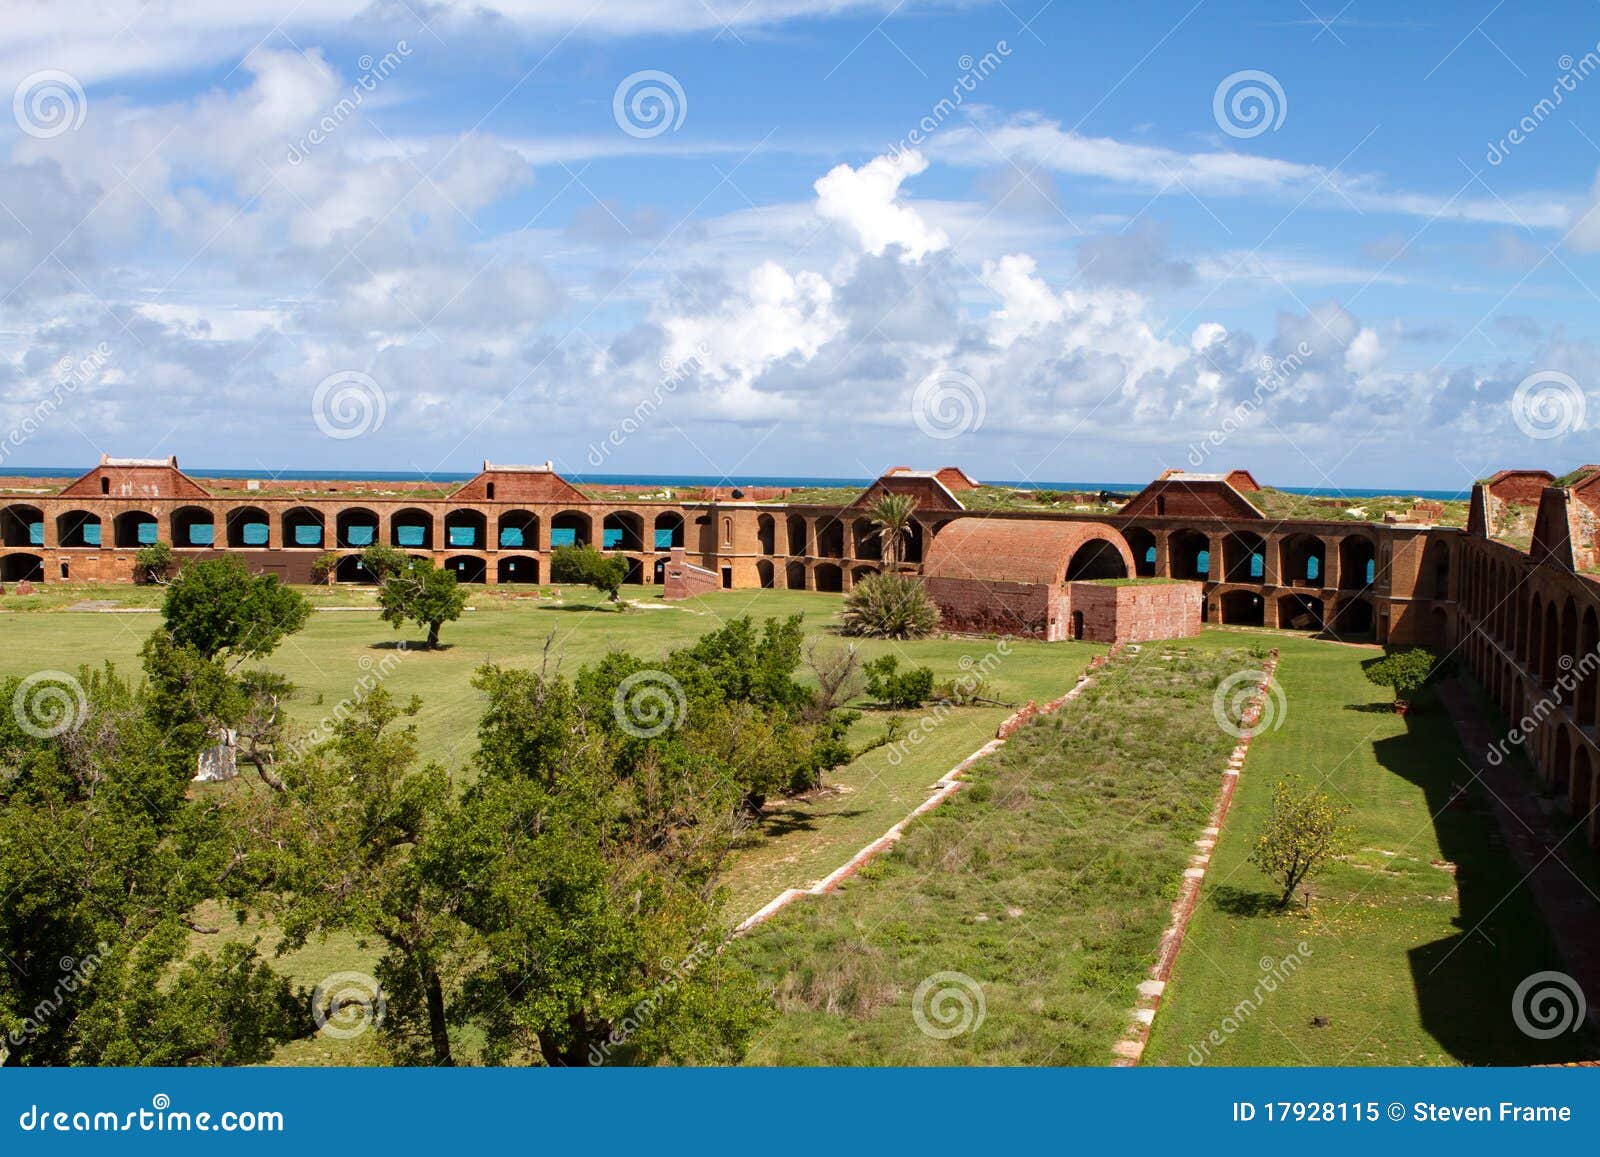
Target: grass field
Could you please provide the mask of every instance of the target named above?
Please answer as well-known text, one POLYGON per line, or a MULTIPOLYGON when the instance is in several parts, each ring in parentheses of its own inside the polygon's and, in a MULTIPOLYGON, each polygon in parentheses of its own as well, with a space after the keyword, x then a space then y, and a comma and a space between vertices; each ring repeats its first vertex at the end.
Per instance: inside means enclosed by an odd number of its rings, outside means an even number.
POLYGON ((1373 650, 1284 638, 1278 677, 1287 707, 1278 729, 1265 731, 1254 741, 1230 816, 1213 856, 1204 892, 1154 1028, 1143 1063, 1173 1065, 1424 1065, 1537 1063, 1592 1055, 1594 1041, 1586 1034, 1540 1043, 1518 1032, 1511 1015, 1513 991, 1531 973, 1562 967, 1478 787, 1470 785, 1456 733, 1443 709, 1432 703, 1403 719, 1386 708, 1384 691, 1365 682, 1358 663, 1373 650), (1265 819, 1274 782, 1290 773, 1324 783, 1335 798, 1349 806, 1357 851, 1313 882, 1313 910, 1279 914, 1265 908, 1272 885, 1246 861, 1253 838, 1265 819), (1257 983, 1292 955, 1298 968, 1258 999, 1257 983), (1237 1015, 1247 999, 1259 1004, 1237 1015))

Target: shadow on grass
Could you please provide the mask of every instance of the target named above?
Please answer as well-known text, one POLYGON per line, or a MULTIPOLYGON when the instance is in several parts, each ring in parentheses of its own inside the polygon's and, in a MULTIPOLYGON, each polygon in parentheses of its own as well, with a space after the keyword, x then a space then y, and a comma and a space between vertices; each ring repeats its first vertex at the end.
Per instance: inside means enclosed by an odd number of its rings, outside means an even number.
POLYGON ((1229 885, 1220 885, 1209 891, 1208 902, 1227 915, 1251 918, 1282 914, 1291 910, 1280 907, 1277 896, 1269 893, 1245 889, 1229 885))
POLYGON ((454 643, 442 642, 432 648, 427 647, 424 641, 408 639, 395 640, 371 643, 367 649, 391 651, 403 651, 409 653, 440 653, 453 649, 454 643))
POLYGON ((777 838, 796 832, 817 830, 819 818, 830 820, 846 820, 866 814, 864 809, 859 809, 828 813, 824 816, 817 812, 789 808, 764 817, 759 827, 766 838, 777 838))

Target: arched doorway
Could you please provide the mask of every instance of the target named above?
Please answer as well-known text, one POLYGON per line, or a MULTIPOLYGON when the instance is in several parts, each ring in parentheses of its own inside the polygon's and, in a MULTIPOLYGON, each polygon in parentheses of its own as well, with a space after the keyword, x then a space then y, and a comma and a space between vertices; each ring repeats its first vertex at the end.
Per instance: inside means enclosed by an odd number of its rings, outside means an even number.
POLYGON ((235 549, 252 548, 267 548, 270 544, 270 518, 265 510, 251 506, 232 508, 226 515, 226 538, 228 546, 235 549))
POLYGON ((537 584, 540 580, 539 559, 530 556, 520 555, 510 555, 499 558, 496 565, 497 581, 500 585, 519 584, 537 584))
POLYGON ((1070 559, 1065 576, 1065 581, 1084 581, 1121 578, 1127 577, 1127 566, 1121 550, 1113 542, 1096 538, 1088 541, 1079 546, 1070 559))
POLYGON ((1263 626, 1265 621, 1265 601, 1261 595, 1251 591, 1241 590, 1234 590, 1223 593, 1219 601, 1220 605, 1221 622, 1226 625, 1263 626))
POLYGON ((1151 577, 1156 574, 1157 550, 1155 535, 1151 531, 1137 527, 1129 527, 1122 532, 1134 559, 1136 576, 1151 577))

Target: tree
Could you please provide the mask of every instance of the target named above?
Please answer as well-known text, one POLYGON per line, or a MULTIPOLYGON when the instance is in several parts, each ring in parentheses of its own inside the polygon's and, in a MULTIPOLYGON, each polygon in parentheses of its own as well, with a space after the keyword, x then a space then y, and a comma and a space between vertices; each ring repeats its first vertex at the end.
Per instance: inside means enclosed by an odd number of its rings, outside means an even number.
POLYGON ((934 673, 930 667, 924 666, 910 668, 903 672, 899 670, 898 658, 893 655, 884 655, 864 665, 868 693, 894 709, 908 709, 921 706, 933 692, 934 673))
POLYGON ((1366 678, 1375 685, 1391 688, 1396 702, 1401 702, 1428 683, 1440 666, 1441 658, 1425 648, 1410 648, 1389 652, 1380 658, 1365 661, 1362 665, 1366 678))
POLYGON ((868 574, 858 581, 846 599, 843 614, 843 632, 848 635, 895 639, 912 639, 925 637, 938 628, 941 614, 929 596, 920 578, 898 573, 868 574))
POLYGON ((869 507, 868 513, 877 528, 882 546, 882 557, 890 567, 898 566, 902 559, 904 545, 909 536, 917 503, 915 496, 885 491, 869 507))
POLYGON ((314 582, 331 585, 334 580, 340 560, 340 556, 336 551, 328 550, 319 555, 313 562, 311 570, 314 582))
POLYGON ((312 611, 309 602, 300 593, 284 585, 273 575, 251 575, 241 559, 231 556, 197 562, 183 569, 169 585, 162 607, 165 629, 174 646, 191 648, 204 659, 227 655, 235 663, 270 655, 284 637, 301 629, 312 611))
POLYGON ((169 544, 157 541, 140 547, 135 555, 136 576, 146 582, 158 582, 164 580, 171 570, 173 563, 173 553, 169 544))
POLYGON ((1279 781, 1274 788, 1271 810, 1250 857, 1249 861, 1282 887, 1278 907, 1287 907, 1297 887, 1348 848, 1352 837, 1351 830, 1341 822, 1350 809, 1335 805, 1327 794, 1312 786, 1302 786, 1297 776, 1279 781))
POLYGON ((408 621, 427 628, 426 646, 430 649, 438 648, 441 624, 459 619, 467 600, 467 593, 459 587, 455 575, 449 571, 437 569, 429 558, 408 558, 403 567, 385 578, 379 592, 382 619, 398 629, 408 621))
POLYGON ((361 566, 374 582, 381 584, 391 575, 400 572, 408 562, 409 556, 396 547, 380 543, 375 543, 363 549, 359 556, 361 566))
POLYGON ((819 684, 815 707, 818 712, 825 714, 841 707, 862 691, 864 684, 860 650, 853 644, 842 647, 826 647, 813 640, 806 645, 805 660, 819 684))
POLYGON ((555 548, 551 561, 551 578, 553 582, 586 584, 606 593, 610 601, 624 607, 620 600, 620 588, 627 576, 628 565, 626 559, 615 555, 607 555, 588 546, 564 545, 555 548))

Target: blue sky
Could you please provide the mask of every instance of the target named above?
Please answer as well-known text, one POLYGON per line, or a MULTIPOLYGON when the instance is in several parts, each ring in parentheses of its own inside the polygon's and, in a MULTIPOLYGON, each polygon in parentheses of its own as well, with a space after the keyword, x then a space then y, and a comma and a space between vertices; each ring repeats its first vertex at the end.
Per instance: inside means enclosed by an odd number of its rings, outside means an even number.
POLYGON ((505 0, 469 5, 97 2, 69 23, 50 4, 11 0, 0 77, 14 112, 0 127, 0 467, 173 453, 196 467, 464 470, 481 461, 545 461, 576 472, 863 475, 891 464, 961 464, 981 478, 1142 480, 1166 466, 1249 469, 1283 485, 1453 487, 1503 465, 1569 466, 1598 459, 1600 253, 1600 16, 1592 5, 1344 4, 811 4, 801 0, 651 0, 602 5, 505 0), (627 97, 652 87, 670 106, 666 124, 632 110, 627 97))

